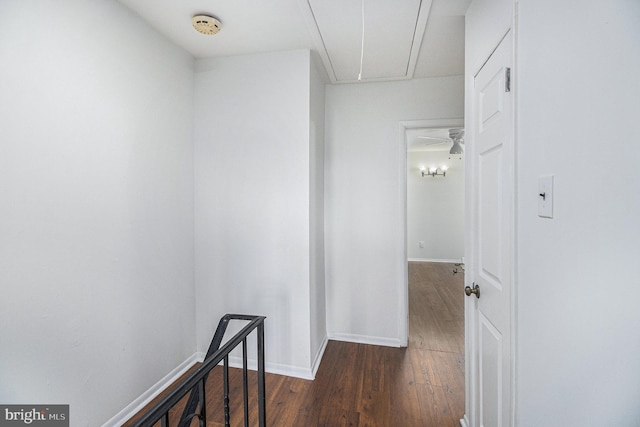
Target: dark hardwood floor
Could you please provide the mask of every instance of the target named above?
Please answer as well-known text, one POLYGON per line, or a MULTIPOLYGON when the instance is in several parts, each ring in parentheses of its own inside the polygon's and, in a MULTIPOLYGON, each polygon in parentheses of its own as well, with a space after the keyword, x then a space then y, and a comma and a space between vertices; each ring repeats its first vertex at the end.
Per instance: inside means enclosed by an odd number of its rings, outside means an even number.
MULTIPOLYGON (((315 380, 311 381, 266 373, 267 407, 267 425, 272 426, 293 426, 297 427, 318 426, 397 426, 401 427, 420 426, 459 426, 459 420, 464 414, 464 356, 463 273, 453 274, 454 264, 410 262, 409 266, 410 300, 409 348, 394 348, 334 341, 329 341, 315 380)), ((207 426, 212 427, 224 426, 222 402, 222 368, 216 367, 207 381, 207 426)), ((243 426, 242 403, 241 370, 230 369, 231 426, 243 426)), ((251 402, 256 402, 256 374, 250 371, 251 402)), ((257 425, 256 404, 250 403, 250 425, 257 425)), ((170 425, 176 427, 181 408, 177 408, 171 414, 170 425)))

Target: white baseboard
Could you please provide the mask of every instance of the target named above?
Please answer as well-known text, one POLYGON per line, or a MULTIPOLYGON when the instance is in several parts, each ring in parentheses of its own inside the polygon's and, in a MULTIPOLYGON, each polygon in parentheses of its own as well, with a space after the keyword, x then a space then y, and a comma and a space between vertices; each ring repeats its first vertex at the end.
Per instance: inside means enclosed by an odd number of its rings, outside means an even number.
POLYGON ((329 334, 328 338, 331 340, 343 341, 357 343, 375 345, 390 347, 402 347, 400 340, 395 338, 390 338, 369 336, 353 334, 337 333, 332 333, 334 334, 329 334))
POLYGON ((461 427, 469 427, 468 418, 467 420, 467 416, 465 413, 464 418, 463 418, 459 420, 460 422, 461 427))
MULTIPOLYGON (((299 378, 303 379, 312 380, 315 378, 314 374, 311 368, 306 368, 289 365, 265 362, 265 371, 269 373, 299 378)), ((241 356, 229 355, 229 367, 236 368, 242 369, 243 363, 241 356)), ((254 359, 247 359, 247 369, 255 371, 257 370, 257 361, 254 359)))
POLYGON ((462 263, 462 259, 443 259, 423 258, 408 258, 409 263, 410 262, 424 262, 445 263, 462 263))
POLYGON ((276 374, 281 375, 299 378, 308 380, 312 380, 315 378, 311 368, 305 368, 288 365, 283 365, 271 363, 267 363, 265 368, 267 372, 276 374))
POLYGON ((198 361, 198 353, 195 353, 187 359, 165 376, 117 414, 105 423, 102 427, 119 427, 130 418, 136 414, 164 390, 172 384, 198 361))
MULTIPOLYGON (((319 366, 323 354, 326 348, 328 341, 326 336, 314 360, 313 365, 309 368, 305 368, 275 363, 265 362, 265 371, 269 373, 311 380, 315 379, 315 375, 319 366)), ((229 358, 229 366, 233 368, 237 368, 241 369, 243 365, 242 356, 230 355, 229 358)), ((249 370, 257 371, 257 361, 251 358, 247 360, 247 366, 249 370)), ((202 363, 205 357, 205 353, 201 352, 196 353, 198 362, 202 363)))
POLYGON ((317 353, 311 368, 312 372, 313 379, 315 379, 315 376, 317 372, 327 345, 328 343, 328 339, 326 335, 325 336, 321 345, 317 353))
MULTIPOLYGON (((105 423, 102 427, 118 427, 140 411, 162 392, 179 378, 195 364, 204 362, 206 354, 203 352, 196 352, 165 376, 117 414, 105 423)), ((273 363, 265 363, 265 372, 305 379, 313 380, 318 369, 329 339, 325 336, 321 345, 315 357, 311 368, 304 368, 273 363)), ((229 367, 242 368, 242 357, 230 355, 229 360, 229 367)), ((247 363, 249 369, 253 370, 257 370, 257 361, 249 359, 247 363)))

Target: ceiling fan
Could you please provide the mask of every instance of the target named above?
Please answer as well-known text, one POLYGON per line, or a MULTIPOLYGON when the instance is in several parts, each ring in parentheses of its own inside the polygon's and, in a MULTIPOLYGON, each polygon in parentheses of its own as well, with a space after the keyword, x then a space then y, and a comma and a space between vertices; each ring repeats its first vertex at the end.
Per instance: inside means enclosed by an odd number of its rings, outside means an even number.
POLYGON ((447 142, 452 142, 453 144, 449 152, 451 154, 462 154, 463 152, 462 144, 464 144, 463 135, 464 137, 464 129, 458 128, 449 129, 449 138, 436 137, 428 136, 418 136, 418 138, 431 140, 428 142, 424 142, 428 145, 432 145, 439 144, 447 142))

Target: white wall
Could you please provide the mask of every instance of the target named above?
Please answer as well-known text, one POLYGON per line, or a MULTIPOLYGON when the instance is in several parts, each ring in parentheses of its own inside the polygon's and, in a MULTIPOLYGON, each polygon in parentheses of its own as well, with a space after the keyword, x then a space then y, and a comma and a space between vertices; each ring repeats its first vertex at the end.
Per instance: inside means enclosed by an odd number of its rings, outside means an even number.
MULTIPOLYGON (((311 60, 309 51, 290 52, 201 60, 197 62, 196 82, 195 151, 195 186, 196 208, 195 222, 197 333, 199 351, 206 351, 220 316, 228 312, 266 315, 265 332, 267 370, 301 376, 310 376, 311 356, 311 292, 318 292, 322 285, 316 282, 320 274, 310 266, 311 239, 315 250, 322 245, 310 228, 311 216, 317 214, 317 209, 311 212, 311 192, 310 165, 315 154, 310 152, 310 98, 311 60), (312 273, 317 288, 312 290, 309 285, 312 273)), ((313 117, 319 121, 320 114, 316 112, 313 117)))
POLYGON ((459 262, 464 254, 464 232, 465 228, 464 215, 465 188, 464 159, 462 155, 452 155, 445 151, 409 151, 407 156, 407 251, 409 260, 450 261, 459 262), (439 167, 444 165, 449 168, 444 176, 422 176, 420 168, 439 167), (421 249, 419 243, 424 242, 421 249))
POLYGON ((116 1, 0 1, 0 250, 0 338, 0 403, 70 403, 71 426, 101 425, 195 352, 193 261, 193 207, 191 130, 193 59, 171 45, 116 1))
POLYGON ((444 118, 461 118, 463 109, 463 77, 449 77, 384 83, 352 84, 327 86, 327 105, 325 145, 325 227, 327 310, 327 327, 330 338, 364 341, 398 346, 402 343, 399 307, 403 297, 398 290, 406 272, 405 243, 404 170, 401 166, 406 156, 405 147, 399 137, 399 121, 444 118))
POLYGON ((518 211, 518 421, 521 426, 548 426, 587 425, 640 426, 640 341, 638 334, 640 315, 636 299, 639 281, 638 257, 640 253, 640 181, 636 175, 640 158, 640 86, 637 81, 640 70, 640 3, 633 0, 567 2, 529 0, 520 2, 518 109, 519 130, 518 211), (537 178, 547 174, 554 174, 554 219, 537 218, 537 178))
MULTIPOLYGON (((640 377, 638 328, 640 316, 635 296, 638 286, 637 258, 640 253, 640 181, 634 176, 640 156, 640 109, 640 86, 636 83, 640 68, 640 25, 640 3, 633 0, 562 2, 551 0, 521 0, 519 6, 515 79, 517 102, 517 272, 516 426, 636 426, 640 424, 640 377), (537 217, 538 177, 554 174, 554 219, 537 217)), ((467 39, 476 45, 475 52, 490 52, 491 46, 477 44, 483 40, 495 40, 504 11, 492 17, 478 19, 488 2, 474 1, 467 16, 467 28, 475 29, 467 39)), ((512 7, 504 2, 505 11, 512 7)))

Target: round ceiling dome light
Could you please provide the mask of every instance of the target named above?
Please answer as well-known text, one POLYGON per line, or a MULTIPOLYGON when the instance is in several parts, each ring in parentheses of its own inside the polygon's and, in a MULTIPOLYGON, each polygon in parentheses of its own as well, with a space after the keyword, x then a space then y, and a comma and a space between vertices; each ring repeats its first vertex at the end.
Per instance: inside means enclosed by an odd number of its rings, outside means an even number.
POLYGON ((203 34, 209 35, 213 35, 217 34, 220 30, 222 25, 220 21, 215 18, 211 16, 203 15, 197 15, 192 18, 192 23, 194 28, 199 32, 203 34))

